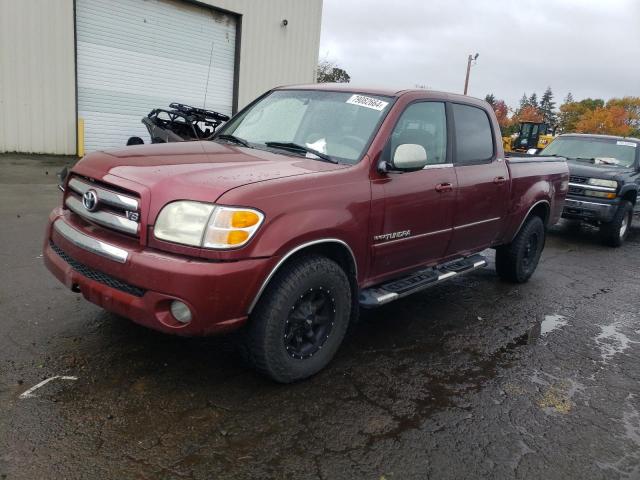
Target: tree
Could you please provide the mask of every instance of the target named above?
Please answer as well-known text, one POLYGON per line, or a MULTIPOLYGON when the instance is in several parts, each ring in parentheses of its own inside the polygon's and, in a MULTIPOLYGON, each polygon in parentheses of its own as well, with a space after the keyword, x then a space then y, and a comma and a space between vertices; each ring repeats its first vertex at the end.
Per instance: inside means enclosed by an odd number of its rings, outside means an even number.
POLYGON ((519 122, 532 122, 539 123, 543 121, 543 117, 541 113, 540 113, 538 109, 531 105, 527 105, 516 114, 513 118, 519 122))
POLYGON ((555 111, 555 103, 553 100, 553 94, 551 88, 552 87, 548 87, 544 93, 541 100, 539 109, 541 114, 542 114, 543 120, 546 124, 552 126, 556 124, 557 118, 555 111))
POLYGON ((589 110, 584 113, 576 125, 576 131, 580 133, 609 134, 607 135, 628 136, 632 132, 632 128, 628 123, 629 115, 625 108, 621 106, 614 105, 607 107, 598 107, 593 110, 589 110))
POLYGON ((539 108, 538 99, 537 100, 537 95, 535 92, 529 97, 528 104, 531 106, 537 109, 539 108))
POLYGON ((573 96, 571 92, 568 92, 567 96, 565 97, 564 101, 565 105, 567 103, 573 103, 574 101, 573 96))
POLYGON ((631 129, 630 136, 640 136, 640 97, 632 97, 628 96, 621 98, 614 98, 609 100, 606 105, 607 108, 620 107, 626 111, 627 115, 626 123, 631 129))
POLYGON ((576 102, 565 103, 560 107, 559 124, 561 131, 565 133, 576 131, 577 125, 583 115, 588 112, 604 107, 604 101, 601 99, 594 99, 589 98, 576 102))
POLYGON ((316 79, 317 83, 350 83, 350 76, 346 71, 338 66, 335 62, 326 59, 319 62, 316 74, 316 79))
POLYGON ((523 93, 523 95, 520 100, 519 105, 518 111, 520 111, 530 104, 529 102, 529 98, 527 97, 526 93, 523 93))
POLYGON ((497 100, 494 94, 487 94, 485 97, 485 101, 491 105, 493 108, 497 100))
POLYGON ((492 106, 496 115, 498 121, 499 127, 504 128, 509 127, 512 122, 509 116, 509 110, 507 104, 502 100, 495 100, 492 106))

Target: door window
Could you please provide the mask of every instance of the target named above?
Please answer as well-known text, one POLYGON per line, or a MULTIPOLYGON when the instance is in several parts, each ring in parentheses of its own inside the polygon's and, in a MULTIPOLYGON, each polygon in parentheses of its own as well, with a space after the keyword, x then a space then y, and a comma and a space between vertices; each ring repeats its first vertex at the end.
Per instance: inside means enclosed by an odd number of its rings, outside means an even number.
POLYGON ((391 135, 391 153, 392 157, 399 145, 406 144, 416 144, 422 146, 427 153, 427 165, 446 164, 447 139, 445 104, 441 102, 420 102, 409 105, 402 114, 391 135))
POLYGON ((458 104, 452 104, 455 127, 456 149, 455 161, 458 163, 474 163, 490 161, 494 155, 493 135, 490 123, 489 118, 484 110, 473 106, 458 104))

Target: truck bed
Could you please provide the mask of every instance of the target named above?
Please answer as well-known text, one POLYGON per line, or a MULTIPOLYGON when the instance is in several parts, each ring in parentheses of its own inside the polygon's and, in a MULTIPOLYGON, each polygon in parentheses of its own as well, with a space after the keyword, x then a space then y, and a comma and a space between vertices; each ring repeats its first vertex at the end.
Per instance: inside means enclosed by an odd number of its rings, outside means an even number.
POLYGON ((564 203, 564 198, 568 188, 569 172, 565 157, 550 157, 527 155, 526 156, 508 157, 506 161, 510 174, 511 186, 505 233, 506 237, 502 238, 502 242, 508 242, 516 233, 522 219, 526 217, 524 210, 536 205, 542 193, 549 192, 553 199, 551 203, 547 225, 553 225, 559 221, 564 203), (545 184, 542 189, 540 183, 545 184))

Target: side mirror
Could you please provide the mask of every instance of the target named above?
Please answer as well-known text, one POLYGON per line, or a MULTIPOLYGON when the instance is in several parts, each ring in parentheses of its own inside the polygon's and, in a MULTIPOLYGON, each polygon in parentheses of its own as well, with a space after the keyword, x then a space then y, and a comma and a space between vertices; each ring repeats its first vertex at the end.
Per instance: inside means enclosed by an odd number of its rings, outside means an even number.
POLYGON ((399 170, 411 170, 422 169, 427 163, 427 152, 423 146, 416 144, 401 144, 396 149, 393 156, 392 163, 393 168, 399 170))

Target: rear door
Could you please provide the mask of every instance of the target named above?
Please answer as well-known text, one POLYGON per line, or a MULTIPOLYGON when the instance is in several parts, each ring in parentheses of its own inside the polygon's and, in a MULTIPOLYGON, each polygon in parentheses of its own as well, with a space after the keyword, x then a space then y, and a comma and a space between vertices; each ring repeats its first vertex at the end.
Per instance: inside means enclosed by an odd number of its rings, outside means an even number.
POLYGON ((452 103, 449 107, 454 126, 454 149, 453 160, 457 183, 457 192, 455 210, 453 220, 453 234, 448 251, 450 255, 478 250, 490 246, 499 233, 503 218, 506 212, 510 181, 507 166, 503 158, 498 158, 492 124, 486 111, 478 107, 464 104, 452 103))
POLYGON ((427 165, 421 170, 399 173, 389 173, 385 178, 374 181, 372 185, 375 196, 384 198, 384 218, 377 230, 373 232, 373 254, 372 277, 380 278, 425 264, 434 263, 444 255, 451 236, 456 181, 454 169, 450 159, 446 107, 444 102, 430 101, 420 101, 408 105, 400 117, 389 140, 385 155, 392 156, 400 144, 419 144, 427 151, 427 165))

